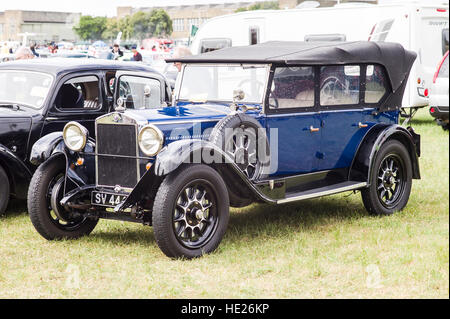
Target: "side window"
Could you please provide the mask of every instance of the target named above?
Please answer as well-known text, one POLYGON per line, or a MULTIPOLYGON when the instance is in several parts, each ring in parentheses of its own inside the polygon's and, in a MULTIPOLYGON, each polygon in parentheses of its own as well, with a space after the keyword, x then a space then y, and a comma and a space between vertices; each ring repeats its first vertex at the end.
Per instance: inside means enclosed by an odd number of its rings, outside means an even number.
POLYGON ((155 79, 136 76, 132 76, 123 75, 119 79, 118 97, 123 100, 126 108, 131 109, 148 109, 161 107, 161 85, 160 81, 155 79))
POLYGON ((360 67, 356 65, 347 65, 345 66, 325 66, 320 68, 320 103, 322 106, 345 105, 351 105, 360 103, 359 102, 360 72, 360 67))
POLYGON ((272 84, 271 91, 269 98, 269 102, 270 108, 277 108, 281 109, 285 108, 314 107, 314 71, 313 67, 283 67, 275 69, 275 72, 272 84))
POLYGON ((439 78, 449 78, 449 56, 448 54, 442 63, 439 70, 438 77, 439 78))
POLYGON ((60 89, 55 100, 55 105, 57 109, 64 110, 87 109, 95 110, 101 107, 99 100, 100 91, 99 88, 99 80, 97 76, 91 75, 86 76, 76 77, 65 82, 60 89))
POLYGON ((218 38, 216 39, 205 39, 201 41, 201 53, 209 52, 217 50, 224 48, 231 47, 232 44, 231 39, 227 38, 218 38))
POLYGON ((366 76, 365 103, 375 103, 379 102, 386 92, 386 82, 383 70, 381 66, 375 65, 367 65, 366 76))
POLYGON ((254 45, 259 43, 259 27, 257 26, 253 26, 249 28, 249 39, 250 45, 254 45))
POLYGON ((449 49, 449 28, 447 28, 442 30, 442 54, 444 55, 449 49))

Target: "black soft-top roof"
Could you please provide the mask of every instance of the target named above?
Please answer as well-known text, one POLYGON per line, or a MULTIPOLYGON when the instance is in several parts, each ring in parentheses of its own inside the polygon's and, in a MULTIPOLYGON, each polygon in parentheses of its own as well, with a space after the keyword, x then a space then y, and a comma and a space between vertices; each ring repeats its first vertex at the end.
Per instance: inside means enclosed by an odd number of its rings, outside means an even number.
POLYGON ((0 66, 0 70, 22 70, 42 72, 49 73, 55 75, 79 71, 100 70, 124 70, 138 72, 142 72, 159 73, 150 67, 138 62, 123 62, 99 59, 75 58, 36 58, 38 59, 23 60, 1 63, 0 66))
POLYGON ((406 78, 416 57, 416 53, 406 50, 399 44, 395 43, 362 41, 350 42, 299 42, 274 41, 250 46, 231 47, 202 54, 175 59, 167 59, 166 62, 199 63, 268 63, 290 65, 296 65, 300 64, 305 65, 343 64, 362 63, 372 63, 384 65, 389 76, 393 91, 394 93, 406 78))

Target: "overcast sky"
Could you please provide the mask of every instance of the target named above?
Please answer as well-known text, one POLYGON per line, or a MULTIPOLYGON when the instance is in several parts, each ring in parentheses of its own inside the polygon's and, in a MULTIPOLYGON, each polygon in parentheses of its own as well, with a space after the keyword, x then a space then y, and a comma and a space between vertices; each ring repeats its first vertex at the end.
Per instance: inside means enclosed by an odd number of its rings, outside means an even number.
MULTIPOLYGON (((116 16, 116 6, 123 6, 144 7, 170 5, 192 4, 209 3, 239 2, 250 1, 252 0, 72 0, 68 1, 60 0, 0 0, 0 11, 15 9, 24 10, 49 11, 78 12, 85 14, 100 16, 116 16)), ((382 0, 383 2, 394 1, 396 0, 382 0)))
POLYGON ((121 6, 144 7, 174 5, 189 4, 212 3, 237 2, 244 2, 248 0, 164 0, 72 0, 68 1, 44 0, 0 0, 0 11, 15 9, 26 10, 50 11, 79 12, 86 14, 101 16, 116 16, 116 7, 121 6))

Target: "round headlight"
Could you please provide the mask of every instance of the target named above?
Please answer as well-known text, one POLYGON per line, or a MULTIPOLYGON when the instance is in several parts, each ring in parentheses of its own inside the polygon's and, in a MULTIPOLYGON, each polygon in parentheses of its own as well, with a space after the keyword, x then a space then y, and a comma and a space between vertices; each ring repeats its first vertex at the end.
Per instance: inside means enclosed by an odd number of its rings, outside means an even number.
POLYGON ((159 153, 163 145, 164 139, 163 133, 154 125, 149 124, 144 126, 139 133, 138 139, 140 148, 145 155, 149 156, 153 156, 159 153))
POLYGON ((65 125, 63 132, 64 141, 66 145, 70 150, 78 152, 82 150, 85 146, 88 138, 88 130, 77 122, 70 122, 65 125))

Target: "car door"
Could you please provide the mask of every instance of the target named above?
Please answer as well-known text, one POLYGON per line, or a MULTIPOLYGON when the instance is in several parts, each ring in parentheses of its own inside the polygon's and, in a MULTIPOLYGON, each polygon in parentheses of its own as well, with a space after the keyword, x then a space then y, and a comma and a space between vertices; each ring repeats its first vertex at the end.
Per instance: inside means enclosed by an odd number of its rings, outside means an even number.
POLYGON ((331 170, 346 169, 350 166, 357 148, 363 137, 368 126, 363 120, 364 119, 360 93, 360 89, 361 85, 360 80, 361 67, 358 65, 332 65, 320 67, 320 79, 319 102, 321 134, 321 147, 318 166, 320 171, 331 170))
POLYGON ((108 112, 108 107, 103 80, 103 73, 99 72, 86 72, 68 75, 62 78, 52 99, 51 105, 46 115, 42 132, 42 136, 55 131, 62 131, 66 123, 72 121, 76 121, 87 128, 91 137, 95 137, 95 119, 100 116, 108 112))
POLYGON ((270 142, 271 154, 271 176, 285 176, 315 172, 318 168, 317 156, 320 149, 320 120, 315 98, 316 94, 315 83, 316 67, 280 67, 275 69, 267 104, 265 123, 270 142))

